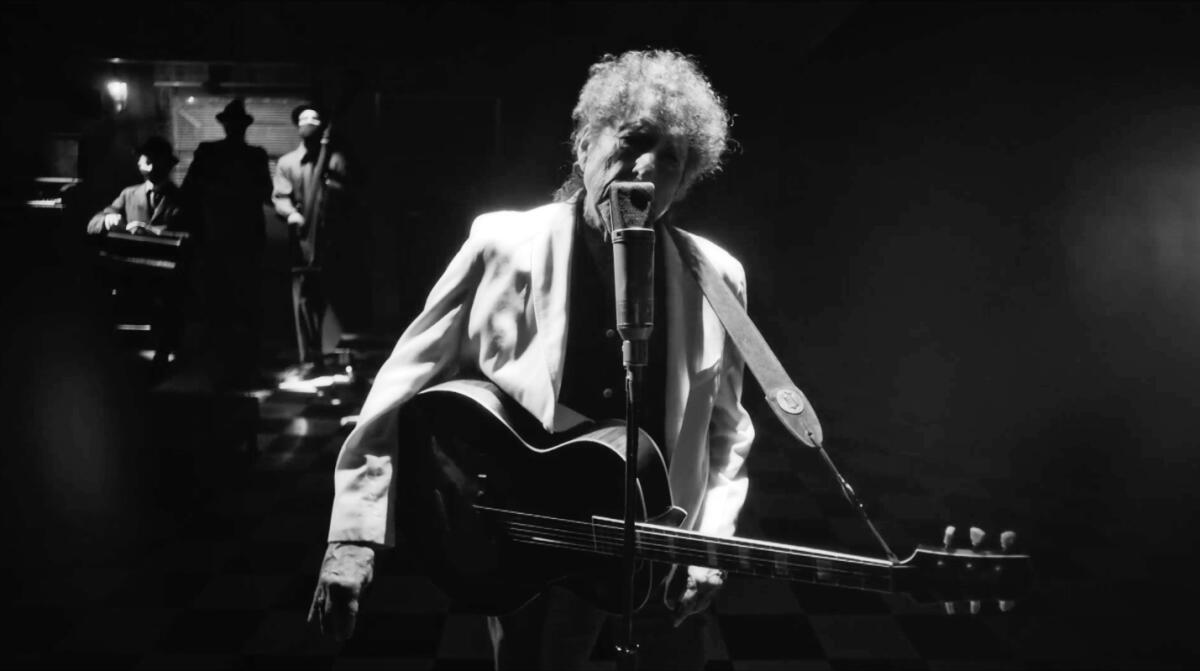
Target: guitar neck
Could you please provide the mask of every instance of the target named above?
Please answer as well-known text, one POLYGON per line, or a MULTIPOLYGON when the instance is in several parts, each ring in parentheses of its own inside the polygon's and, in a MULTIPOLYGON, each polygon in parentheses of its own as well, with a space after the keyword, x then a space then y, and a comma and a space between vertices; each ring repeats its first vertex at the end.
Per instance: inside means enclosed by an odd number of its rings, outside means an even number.
MULTIPOLYGON (((888 560, 767 541, 719 537, 647 523, 638 523, 636 527, 636 553, 641 558, 654 561, 711 567, 736 573, 877 592, 895 592, 896 570, 904 568, 888 560)), ((511 539, 518 542, 618 557, 623 553, 623 521, 596 516, 591 522, 558 518, 479 506, 497 517, 511 539)))

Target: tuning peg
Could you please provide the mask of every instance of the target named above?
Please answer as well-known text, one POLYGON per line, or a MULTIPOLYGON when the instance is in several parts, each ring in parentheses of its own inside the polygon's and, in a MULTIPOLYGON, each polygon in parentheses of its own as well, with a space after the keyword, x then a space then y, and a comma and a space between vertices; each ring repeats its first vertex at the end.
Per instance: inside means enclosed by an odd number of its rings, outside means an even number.
POLYGON ((943 603, 945 611, 948 615, 955 615, 957 610, 955 602, 951 601, 947 601, 943 603))
POLYGON ((1009 530, 1003 532, 1000 536, 1000 546, 1002 551, 1006 552, 1010 551, 1015 543, 1016 536, 1015 532, 1009 530))
POLYGON ((1016 605, 1014 600, 1006 600, 1002 599, 998 601, 1000 612, 1007 612, 1013 609, 1016 605))
POLYGON ((971 527, 969 530, 969 535, 972 547, 977 549, 986 536, 986 532, 978 527, 971 527))
POLYGON ((953 541, 953 537, 956 531, 955 527, 951 525, 945 528, 943 542, 943 547, 948 550, 952 547, 953 541))
POLYGON ((979 614, 981 610, 981 601, 977 600, 971 600, 969 603, 969 612, 973 615, 979 614))

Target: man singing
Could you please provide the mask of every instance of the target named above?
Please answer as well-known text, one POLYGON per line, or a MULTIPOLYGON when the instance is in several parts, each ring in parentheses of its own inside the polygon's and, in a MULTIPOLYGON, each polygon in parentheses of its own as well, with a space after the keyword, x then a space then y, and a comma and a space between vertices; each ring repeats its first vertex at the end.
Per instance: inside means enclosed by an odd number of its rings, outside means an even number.
MULTIPOLYGON (((657 314, 646 375, 644 428, 665 449, 675 503, 688 512, 682 528, 716 535, 731 536, 747 492, 745 461, 755 432, 741 401, 744 363, 681 261, 680 252, 664 229, 673 207, 697 181, 718 171, 727 142, 729 118, 723 102, 692 59, 670 51, 634 51, 593 64, 573 113, 574 174, 560 190, 557 202, 524 212, 494 212, 475 219, 470 235, 383 366, 337 462, 329 545, 309 617, 340 639, 352 633, 360 595, 372 578, 375 551, 391 544, 397 511, 388 499, 405 484, 406 445, 395 420, 397 409, 423 388, 458 375, 482 375, 514 399, 549 431, 561 431, 582 415, 596 420, 625 417, 621 344, 615 332, 611 246, 607 241, 609 186, 615 181, 645 181, 655 185, 649 218, 657 228, 657 314)), ((578 668, 586 662, 602 628, 612 617, 565 590, 552 588, 517 613, 488 619, 498 668, 578 668)), ((722 583, 722 572, 702 567, 679 567, 679 579, 668 582, 639 613, 636 632, 646 668, 704 667, 703 616, 689 617, 704 610, 722 583)), ((686 233, 744 304, 745 278, 741 264, 713 243, 686 233)))

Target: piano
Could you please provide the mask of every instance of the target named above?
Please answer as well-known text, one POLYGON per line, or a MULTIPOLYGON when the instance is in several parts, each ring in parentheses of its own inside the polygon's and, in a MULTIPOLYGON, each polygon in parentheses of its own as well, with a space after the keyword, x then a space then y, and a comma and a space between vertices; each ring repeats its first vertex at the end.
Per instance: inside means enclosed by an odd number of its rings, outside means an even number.
POLYGON ((113 299, 114 328, 121 342, 143 352, 150 353, 155 377, 162 378, 180 344, 184 320, 184 307, 188 300, 191 239, 187 233, 165 232, 159 235, 111 231, 100 236, 97 252, 98 275, 113 299))

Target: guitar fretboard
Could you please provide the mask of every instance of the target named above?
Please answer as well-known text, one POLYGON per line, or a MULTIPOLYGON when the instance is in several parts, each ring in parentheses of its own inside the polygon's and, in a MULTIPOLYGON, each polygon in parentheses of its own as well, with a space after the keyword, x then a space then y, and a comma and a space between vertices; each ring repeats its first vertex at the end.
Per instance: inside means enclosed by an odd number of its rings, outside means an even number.
MULTIPOLYGON (((649 560, 711 567, 748 575, 827 585, 876 592, 892 592, 895 588, 895 571, 903 568, 888 560, 765 541, 718 537, 646 523, 636 525, 635 550, 639 557, 649 560)), ((492 516, 511 540, 521 543, 619 557, 623 551, 623 522, 612 518, 596 517, 589 522, 481 506, 475 508, 492 516)))

